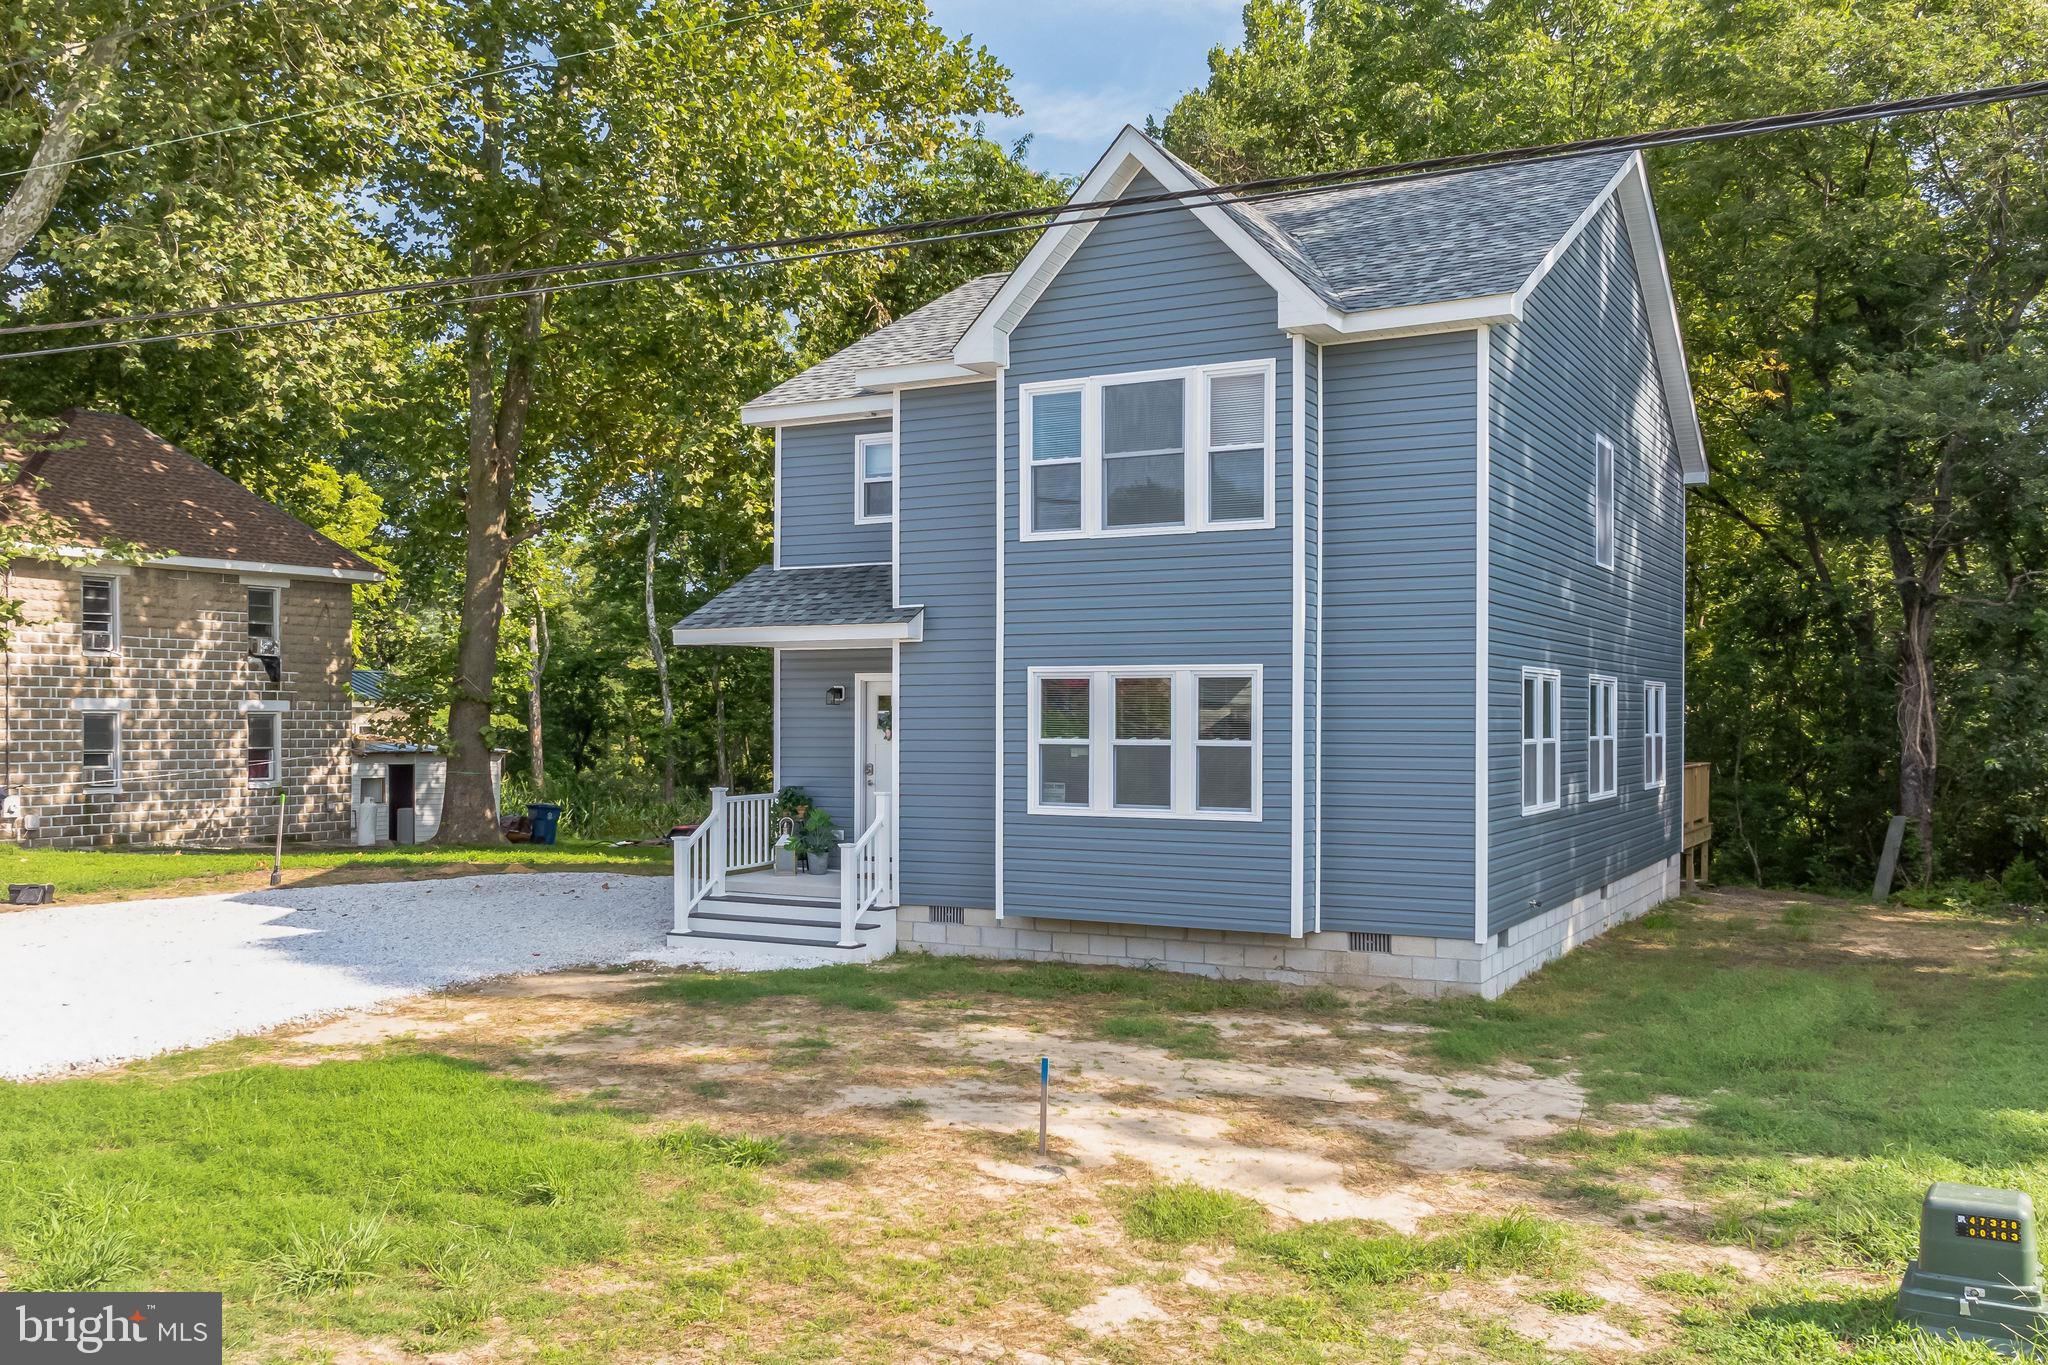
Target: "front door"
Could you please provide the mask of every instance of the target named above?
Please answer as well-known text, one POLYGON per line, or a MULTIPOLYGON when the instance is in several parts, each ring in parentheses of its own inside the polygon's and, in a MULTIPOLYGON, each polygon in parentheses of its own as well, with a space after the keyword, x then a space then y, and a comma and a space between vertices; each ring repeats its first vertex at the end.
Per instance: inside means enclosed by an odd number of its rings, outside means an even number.
POLYGON ((863 675, 858 681, 860 704, 860 742, 857 746, 859 806, 858 827, 849 837, 858 837, 873 821, 875 814, 873 795, 893 793, 895 768, 893 755, 894 703, 892 680, 886 675, 863 675))

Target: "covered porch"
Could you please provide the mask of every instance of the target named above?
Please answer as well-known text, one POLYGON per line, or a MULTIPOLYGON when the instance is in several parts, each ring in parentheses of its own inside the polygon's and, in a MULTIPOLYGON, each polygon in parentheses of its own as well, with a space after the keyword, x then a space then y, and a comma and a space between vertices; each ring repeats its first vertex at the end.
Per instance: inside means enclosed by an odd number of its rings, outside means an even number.
POLYGON ((899 835, 895 807, 895 648, 922 639, 923 609, 895 604, 890 565, 759 569, 673 627, 676 646, 755 647, 774 650, 774 787, 803 789, 831 821, 837 865, 832 875, 778 875, 768 871, 781 830, 774 827, 774 792, 714 793, 711 812, 696 832, 675 840, 675 914, 670 943, 715 931, 730 906, 801 906, 812 924, 830 906, 839 947, 853 949, 878 912, 895 906, 899 835))

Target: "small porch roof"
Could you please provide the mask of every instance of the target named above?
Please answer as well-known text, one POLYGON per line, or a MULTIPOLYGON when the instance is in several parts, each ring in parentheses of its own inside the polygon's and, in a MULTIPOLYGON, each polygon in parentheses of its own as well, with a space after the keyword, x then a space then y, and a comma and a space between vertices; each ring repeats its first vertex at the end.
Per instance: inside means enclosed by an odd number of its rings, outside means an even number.
POLYGON ((672 627, 672 641, 677 645, 740 645, 812 648, 843 648, 918 641, 922 636, 922 607, 895 604, 891 568, 886 564, 823 567, 759 568, 672 627))

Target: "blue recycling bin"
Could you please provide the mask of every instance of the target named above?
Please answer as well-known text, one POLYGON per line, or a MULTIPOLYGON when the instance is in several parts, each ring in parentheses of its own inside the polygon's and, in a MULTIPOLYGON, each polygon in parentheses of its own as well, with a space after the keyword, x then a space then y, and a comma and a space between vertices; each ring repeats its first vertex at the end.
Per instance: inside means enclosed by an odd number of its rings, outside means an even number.
POLYGON ((560 805, 548 803, 530 803, 526 808, 530 823, 531 843, 551 845, 555 844, 559 818, 563 809, 560 805))

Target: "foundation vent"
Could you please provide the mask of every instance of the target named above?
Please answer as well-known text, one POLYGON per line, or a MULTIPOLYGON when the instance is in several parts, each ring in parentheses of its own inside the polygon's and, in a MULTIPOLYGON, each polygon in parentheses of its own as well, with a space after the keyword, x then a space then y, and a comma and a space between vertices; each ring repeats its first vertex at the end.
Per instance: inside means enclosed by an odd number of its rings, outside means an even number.
POLYGON ((929 907, 929 922, 937 924, 964 924, 964 907, 935 905, 929 907))
POLYGON ((1496 936, 1495 941, 1497 948, 1505 948, 1509 945, 1510 937, 1510 931, 1507 929, 1501 929, 1496 936))
POLYGON ((1352 932, 1348 934, 1350 951, 1386 954, 1392 951, 1390 933, 1352 932))

